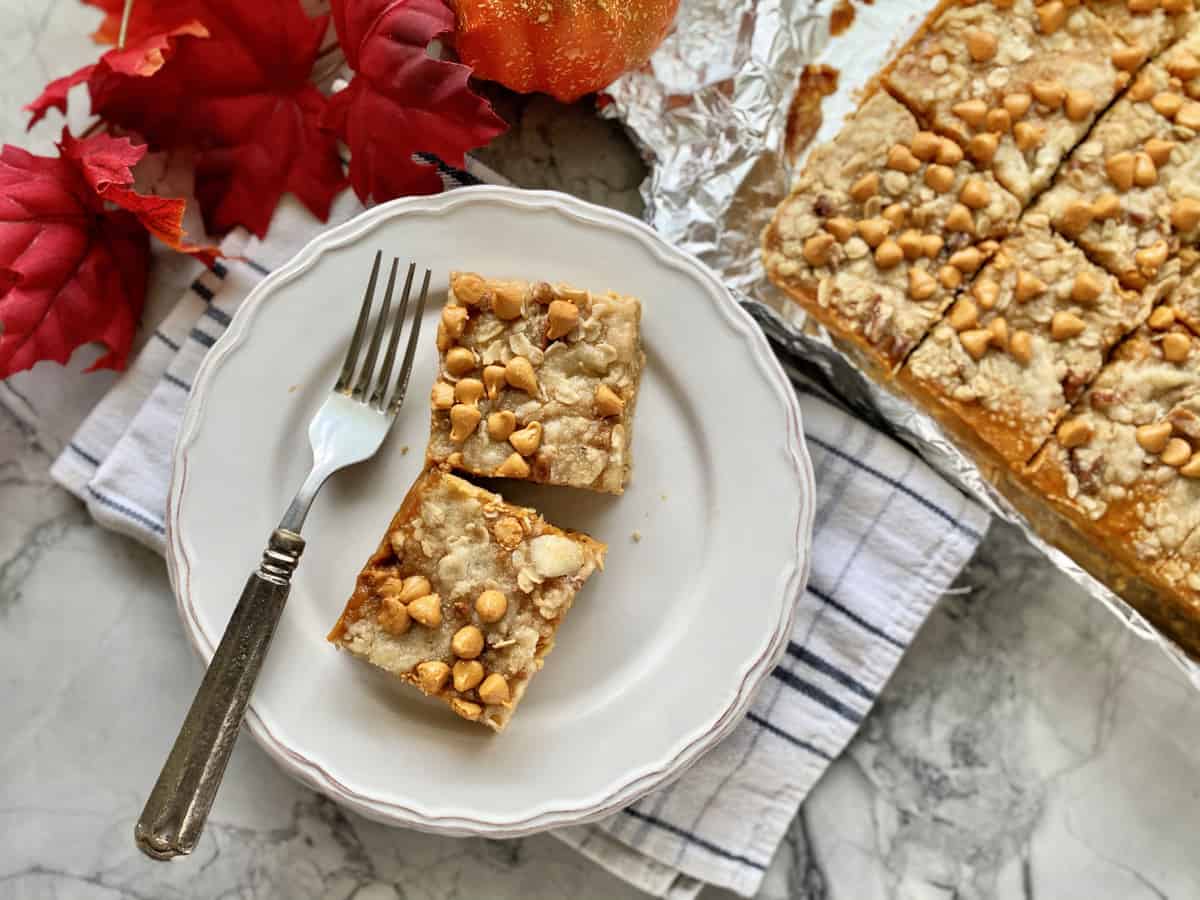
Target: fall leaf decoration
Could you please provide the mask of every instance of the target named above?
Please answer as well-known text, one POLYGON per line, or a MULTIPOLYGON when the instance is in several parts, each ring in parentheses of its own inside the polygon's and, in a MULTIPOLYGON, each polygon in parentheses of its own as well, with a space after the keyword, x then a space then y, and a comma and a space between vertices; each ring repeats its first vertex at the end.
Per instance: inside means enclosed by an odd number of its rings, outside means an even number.
POLYGON ((404 195, 435 193, 442 188, 435 166, 413 159, 416 152, 432 153, 450 165, 463 166, 465 151, 484 145, 506 129, 505 123, 468 87, 469 67, 430 57, 425 50, 432 40, 454 28, 454 15, 441 0, 333 0, 332 8, 337 35, 347 61, 356 73, 347 87, 331 97, 325 120, 350 148, 350 181, 360 199, 381 201, 404 195))
POLYGON ((176 203, 181 218, 184 202, 144 197, 128 190, 133 181, 130 169, 147 151, 127 140, 98 135, 77 141, 64 131, 59 158, 37 156, 7 144, 0 152, 0 318, 5 323, 0 339, 0 377, 6 377, 43 359, 65 363, 74 349, 88 342, 102 342, 109 350, 92 368, 123 368, 145 296, 149 237, 140 217, 162 218, 162 203, 176 203), (119 204, 121 208, 111 209, 106 200, 119 204))
POLYGON ((212 263, 217 250, 189 242, 181 229, 186 201, 135 192, 133 167, 151 150, 164 151, 194 165, 195 198, 209 233, 218 235, 238 225, 264 237, 282 195, 292 193, 323 222, 336 195, 350 182, 364 201, 441 190, 436 168, 413 155, 431 154, 461 167, 466 151, 487 142, 506 126, 468 86, 469 67, 428 56, 429 42, 454 28, 454 15, 442 0, 332 0, 334 30, 328 15, 310 18, 296 0, 82 0, 105 13, 93 39, 109 46, 94 63, 49 83, 28 108, 31 128, 54 109, 65 113, 72 87, 85 84, 97 123, 79 140, 63 130, 58 157, 35 156, 11 145, 0 150, 0 379, 46 358, 64 363, 79 345, 99 341, 109 350, 93 367, 123 368, 145 296, 150 233, 172 248, 212 263), (312 81, 315 62, 339 48, 355 73, 348 87, 328 99, 312 81), (350 148, 349 180, 339 150, 339 137, 350 148))

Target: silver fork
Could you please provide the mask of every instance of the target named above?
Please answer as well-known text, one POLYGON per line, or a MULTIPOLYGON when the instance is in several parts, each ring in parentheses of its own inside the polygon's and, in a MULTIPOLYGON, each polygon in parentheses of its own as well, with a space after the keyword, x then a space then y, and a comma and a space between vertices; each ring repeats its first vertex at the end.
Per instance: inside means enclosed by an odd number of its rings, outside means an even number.
POLYGON ((405 398, 429 287, 430 271, 426 270, 400 371, 393 390, 392 375, 399 340, 405 321, 416 265, 410 263, 379 376, 374 372, 388 323, 399 260, 393 259, 381 310, 362 361, 360 356, 367 331, 382 254, 377 252, 348 351, 333 390, 310 423, 309 436, 314 464, 271 537, 259 567, 250 575, 169 755, 135 827, 136 845, 152 858, 165 860, 192 852, 200 836, 237 737, 247 703, 289 593, 291 577, 305 545, 300 530, 319 488, 334 471, 371 457, 381 445, 405 398))

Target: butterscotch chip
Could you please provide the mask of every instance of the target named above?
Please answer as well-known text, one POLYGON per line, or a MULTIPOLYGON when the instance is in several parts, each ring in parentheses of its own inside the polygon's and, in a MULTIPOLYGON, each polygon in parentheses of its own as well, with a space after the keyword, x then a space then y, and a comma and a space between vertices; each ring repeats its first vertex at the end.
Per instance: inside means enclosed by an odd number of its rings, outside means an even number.
POLYGON ((474 432, 483 416, 477 407, 459 403, 453 406, 449 413, 451 428, 449 436, 451 441, 457 444, 461 444, 474 432))
POLYGON ((1176 317, 1174 309, 1169 306, 1160 306, 1153 310, 1148 318, 1147 323, 1151 329, 1160 331, 1169 328, 1174 324, 1176 317))
POLYGON ((536 394, 538 390, 538 382, 531 363, 528 359, 522 356, 515 356, 505 364, 505 380, 509 386, 525 392, 531 395, 536 394))
POLYGON ((909 175, 913 174, 921 168, 921 163, 905 145, 897 144, 892 146, 888 153, 886 164, 887 168, 902 172, 909 175))
POLYGON ((971 357, 977 361, 985 355, 992 339, 992 332, 987 329, 972 329, 960 333, 959 338, 963 347, 971 357))
POLYGON ((1105 165, 1105 170, 1112 183, 1121 191, 1127 191, 1133 186, 1136 161, 1133 153, 1125 151, 1115 154, 1107 159, 1105 165))
POLYGON ((1136 441, 1146 452, 1156 455, 1162 452, 1171 436, 1172 432, 1172 427, 1169 422, 1159 422, 1140 426, 1136 430, 1136 441))
POLYGON ((450 708, 459 716, 470 721, 477 721, 481 716, 483 712, 483 708, 478 704, 458 698, 451 698, 449 701, 450 708))
POLYGON ((1200 131, 1200 103, 1193 101, 1189 101, 1182 106, 1176 113, 1174 117, 1175 125, 1195 131, 1200 131))
POLYGON ((939 165, 932 165, 927 168, 924 174, 924 182, 940 194, 950 190, 955 181, 955 173, 950 167, 939 165))
POLYGON ((485 281, 477 275, 470 273, 451 273, 451 286, 454 293, 459 300, 467 306, 477 306, 489 292, 485 281))
POLYGON ((516 416, 511 410, 499 410, 488 415, 487 422, 487 428, 488 436, 494 441, 506 441, 516 428, 516 416))
POLYGON ((1061 230, 1072 236, 1076 236, 1085 230, 1091 223, 1093 219, 1093 208, 1091 204, 1082 200, 1069 204, 1063 212, 1058 224, 1061 230))
POLYGON ((454 386, 454 398, 459 404, 474 405, 483 396, 484 390, 483 384, 480 380, 472 378, 463 378, 454 386))
POLYGON ((1187 50, 1183 50, 1172 57, 1166 64, 1167 71, 1173 76, 1184 81, 1188 81, 1200 75, 1200 58, 1187 50))
POLYGON ((1018 148, 1023 151, 1031 150, 1043 144, 1045 136, 1045 127, 1029 122, 1019 122, 1013 127, 1014 140, 1018 148))
POLYGON ((826 230, 834 236, 839 242, 844 243, 854 234, 856 229, 854 221, 846 217, 835 217, 828 219, 825 223, 826 230))
POLYGON ((916 301, 922 301, 931 297, 937 292, 938 284, 934 277, 923 269, 914 267, 909 270, 909 293, 916 301))
POLYGON ((974 221, 970 210, 963 204, 955 204, 946 217, 945 226, 949 231, 971 234, 975 234, 974 221))
POLYGON ((1007 350, 1009 346, 1010 338, 1007 320, 1002 316, 998 316, 989 323, 988 328, 992 335, 992 344, 1001 349, 1007 350))
POLYGON ((1135 157, 1134 174, 1133 178, 1134 184, 1140 187, 1147 187, 1156 183, 1158 178, 1157 169, 1148 153, 1138 153, 1135 157))
POLYGON ((1192 455, 1191 445, 1183 438, 1171 438, 1158 458, 1165 464, 1173 468, 1179 468, 1188 462, 1192 455))
POLYGON ((918 159, 927 162, 935 159, 942 144, 942 139, 934 133, 929 131, 919 131, 910 142, 910 147, 914 156, 918 159))
POLYGON ((449 679, 451 671, 447 664, 439 660, 421 662, 416 666, 417 685, 426 694, 435 695, 441 692, 445 687, 449 679))
MULTIPOLYGON (((830 259, 837 239, 831 234, 822 232, 808 238, 804 244, 803 253, 805 260, 814 266, 824 266, 830 259)), ((576 312, 576 320, 578 316, 578 310, 571 304, 563 304, 576 312)), ((549 329, 546 336, 551 339, 562 335, 550 333, 549 329)), ((560 333, 565 334, 570 328, 560 333)))
POLYGON ((1060 82, 1049 80, 1036 80, 1031 86, 1031 91, 1037 102, 1051 109, 1056 109, 1062 105, 1066 97, 1066 90, 1060 82))
POLYGON ((974 129, 982 128, 985 124, 989 106, 983 100, 973 99, 954 104, 951 108, 952 112, 974 129))
POLYGON ((960 298, 954 303, 947 315, 946 320, 957 332, 975 328, 978 323, 978 309, 970 299, 960 298))
POLYGON ((604 546, 583 535, 565 533, 547 523, 536 511, 507 504, 498 496, 433 467, 419 477, 402 504, 385 537, 360 574, 355 591, 329 637, 331 642, 496 731, 504 728, 555 641, 559 627, 583 583, 602 565, 604 546), (385 628, 387 597, 379 594, 376 586, 400 580, 421 577, 435 592, 407 604, 412 616, 426 599, 436 604, 437 615, 401 633, 385 628), (511 531, 516 540, 502 545, 492 536, 511 531))
POLYGON ((872 172, 862 176, 850 187, 849 192, 850 197, 857 202, 864 203, 869 199, 878 193, 879 185, 879 174, 872 172))
POLYGON ((445 369, 450 375, 458 377, 466 375, 476 368, 476 356, 470 349, 460 346, 455 346, 446 351, 443 362, 445 369))
POLYGON ((1025 302, 1045 292, 1046 284, 1041 279, 1027 271, 1022 269, 1017 271, 1014 293, 1016 299, 1020 302, 1025 302))
POLYGON ((891 230, 891 223, 882 218, 874 218, 861 220, 857 226, 858 233, 870 247, 877 248, 886 238, 891 230))
POLYGON ((968 247, 954 253, 949 259, 949 264, 967 275, 975 272, 983 262, 983 255, 980 250, 974 247, 968 247))
POLYGON ((1025 92, 1015 92, 1005 96, 1003 102, 1003 106, 1014 122, 1024 116, 1028 111, 1032 103, 1032 98, 1030 94, 1025 92))
POLYGON ((952 290, 958 287, 962 282, 963 278, 963 274, 961 270, 953 265, 948 264, 941 267, 938 272, 938 280, 941 285, 948 290, 952 290))
POLYGON ((990 193, 984 182, 979 179, 973 178, 967 180, 960 191, 959 198, 966 206, 973 210, 977 210, 986 207, 990 200, 990 193))
POLYGON ((989 60, 996 55, 998 45, 996 37, 989 32, 976 28, 968 31, 965 36, 967 49, 972 59, 977 62, 981 62, 989 60))
MULTIPOLYGON (((575 304, 562 300, 554 300, 549 305, 547 316, 547 324, 546 337, 550 340, 555 340, 569 334, 578 324, 580 316, 579 309, 575 304)), ((826 261, 833 248, 835 240, 832 235, 820 235, 810 238, 810 242, 823 238, 820 248, 814 248, 821 261, 813 264, 822 265, 826 261)), ((806 242, 806 255, 810 249, 806 242)))
POLYGON ((488 705, 502 705, 508 702, 510 697, 509 687, 504 677, 493 672, 478 686, 478 694, 481 700, 488 705))
POLYGON ((467 307, 453 307, 448 306, 443 308, 441 322, 449 339, 456 340, 461 337, 469 315, 467 307))
POLYGON ((911 261, 918 259, 923 255, 923 245, 922 236, 920 232, 914 229, 910 229, 905 231, 897 237, 897 242, 904 254, 906 260, 911 261))
POLYGON ((1181 95, 1171 92, 1160 92, 1152 97, 1150 101, 1152 107, 1159 113, 1168 118, 1174 118, 1183 106, 1185 100, 1181 95))
POLYGON ((1092 215, 1094 220, 1100 221, 1115 218, 1121 214, 1121 201, 1119 196, 1115 194, 1110 193, 1099 196, 1092 205, 1092 215))
POLYGON ((936 157, 936 162, 943 165, 955 166, 963 160, 964 156, 962 148, 952 140, 946 138, 942 138, 939 150, 936 157))
POLYGON ((995 281, 991 279, 981 277, 974 282, 972 286, 971 292, 978 301, 981 307, 985 309, 990 309, 995 306, 999 295, 999 287, 995 281))
POLYGON ((1023 365, 1027 365, 1032 359, 1032 340, 1031 336, 1028 332, 1021 330, 1017 330, 1012 333, 1009 345, 1009 351, 1014 358, 1023 365))
POLYGON ((1173 228, 1178 231, 1190 231, 1200 224, 1200 201, 1186 196, 1176 201, 1171 208, 1170 219, 1173 228))
POLYGON ((1128 72, 1136 71, 1142 64, 1145 58, 1145 51, 1137 45, 1127 45, 1114 50, 1111 57, 1114 65, 1119 69, 1128 72))
POLYGON ((1188 358, 1190 347, 1190 341, 1185 335, 1178 332, 1171 332, 1164 336, 1162 342, 1162 350, 1164 358, 1171 362, 1180 363, 1188 358))
POLYGON ((1066 5, 1060 0, 1051 0, 1036 8, 1040 31, 1045 34, 1052 34, 1059 30, 1066 20, 1068 13, 1066 5))
POLYGON ((923 253, 927 258, 934 259, 939 255, 944 245, 944 240, 940 235, 934 234, 927 234, 922 237, 922 249, 923 253))
POLYGON ((519 546, 525 535, 519 518, 512 516, 501 516, 492 527, 492 533, 498 543, 507 550, 512 550, 519 546))
POLYGON ((908 215, 908 207, 902 203, 892 203, 883 209, 881 216, 895 228, 902 228, 908 215))
POLYGON ((505 366, 493 364, 484 367, 483 377, 486 393, 490 402, 496 403, 501 389, 506 385, 505 366))
POLYGON ((1061 423, 1055 433, 1062 447, 1069 449, 1080 446, 1091 440, 1094 435, 1094 429, 1085 419, 1070 419, 1061 423))
POLYGON ((1071 297, 1075 302, 1083 304, 1090 304, 1100 297, 1104 290, 1105 284, 1103 280, 1093 272, 1084 270, 1075 276, 1071 291, 1071 297))
POLYGON ((876 264, 882 269, 889 269, 901 263, 904 258, 904 254, 898 243, 889 239, 884 241, 875 249, 875 256, 876 264))
POLYGON ((1087 324, 1072 312, 1060 311, 1054 314, 1051 321, 1051 335, 1055 341, 1067 340, 1077 336, 1085 330, 1087 324))
POLYGON ((968 150, 974 160, 985 166, 991 163, 997 151, 999 144, 999 138, 993 133, 981 133, 972 137, 968 145, 968 150))
POLYGON ((1166 242, 1161 240, 1148 247, 1135 253, 1135 260, 1139 269, 1148 276, 1153 276, 1167 259, 1168 249, 1166 242))
POLYGON ((1002 108, 994 108, 989 110, 985 120, 985 126, 987 131, 1000 135, 1006 134, 1011 130, 1012 124, 1012 117, 1006 109, 1002 108))
POLYGON ((537 450, 541 442, 543 431, 541 422, 532 422, 524 428, 513 432, 508 439, 511 446, 523 456, 529 456, 537 450))
POLYGON ((624 411, 626 402, 607 385, 602 384, 597 387, 594 397, 594 405, 598 416, 605 418, 620 416, 624 411))
POLYGON ((495 282, 491 285, 494 294, 491 311, 501 320, 512 320, 521 317, 524 311, 524 304, 527 287, 525 283, 495 282))
POLYGON ((495 469, 493 474, 498 477, 524 479, 529 477, 531 470, 529 465, 518 452, 513 452, 495 469))

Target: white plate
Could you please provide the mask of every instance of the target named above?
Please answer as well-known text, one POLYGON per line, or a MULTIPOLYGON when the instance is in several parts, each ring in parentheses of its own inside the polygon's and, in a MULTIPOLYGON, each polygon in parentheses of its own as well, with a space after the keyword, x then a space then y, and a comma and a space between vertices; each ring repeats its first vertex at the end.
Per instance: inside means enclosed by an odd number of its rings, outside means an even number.
POLYGON ((408 400, 378 458, 338 474, 325 486, 304 529, 308 544, 247 718, 250 731, 285 770, 367 817, 432 831, 510 836, 599 817, 673 778, 733 727, 786 643, 798 594, 805 583, 815 491, 794 394, 759 331, 709 271, 632 218, 558 194, 483 187, 386 203, 319 237, 254 290, 202 365, 177 443, 168 514, 168 560, 185 628, 204 659, 210 658, 246 577, 309 463, 305 426, 334 380, 376 248, 433 269, 432 291, 408 400), (557 524, 587 531, 610 544, 607 567, 585 587, 560 631, 557 644, 506 732, 496 737, 325 642, 362 566, 420 468, 429 425, 427 401, 437 362, 433 336, 450 269, 544 279, 636 295, 644 301, 643 333, 648 360, 634 425, 634 481, 621 498, 515 483, 505 496, 537 505, 557 524))

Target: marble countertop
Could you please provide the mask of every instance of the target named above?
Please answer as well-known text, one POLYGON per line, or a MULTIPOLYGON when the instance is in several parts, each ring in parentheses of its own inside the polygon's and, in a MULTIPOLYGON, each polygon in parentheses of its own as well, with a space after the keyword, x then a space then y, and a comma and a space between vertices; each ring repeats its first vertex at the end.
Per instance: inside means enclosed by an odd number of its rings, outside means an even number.
MULTIPOLYGON (((830 768, 798 815, 768 874, 760 897, 829 900, 992 898, 1189 898, 1200 896, 1200 870, 1192 841, 1200 826, 1200 696, 1155 648, 1136 639, 1006 527, 996 526, 953 592, 939 604, 849 750, 830 768)), ((82 506, 50 481, 47 470, 55 448, 0 409, 0 897, 127 898, 277 897, 300 898, 628 898, 639 894, 546 835, 512 841, 440 838, 381 826, 344 811, 281 774, 250 739, 239 742, 202 846, 191 861, 167 865, 148 861, 133 846, 130 829, 202 673, 182 634, 161 558, 92 524, 82 506)), ((485 159, 520 185, 557 187, 636 213, 641 163, 614 125, 540 99, 514 102, 507 112, 520 123, 485 159)), ((63 74, 94 51, 86 36, 94 16, 71 0, 0 0, 0 138, 40 151, 49 148, 57 123, 25 137, 20 109, 49 77, 63 74)))

